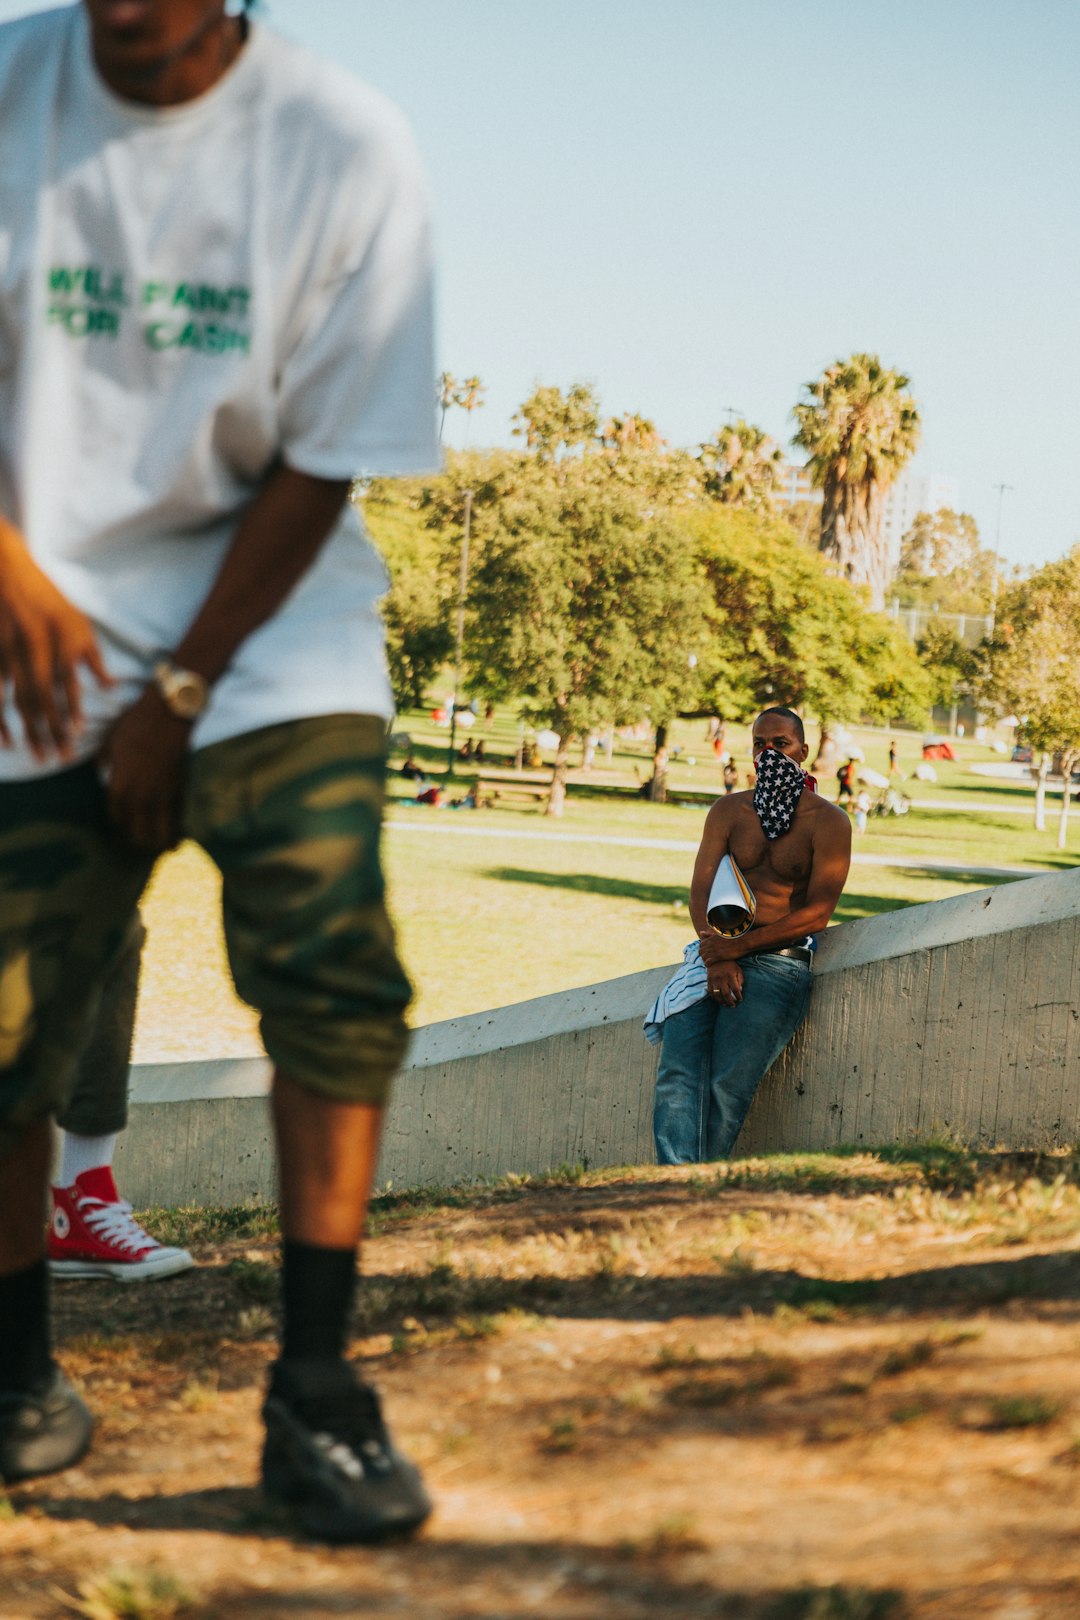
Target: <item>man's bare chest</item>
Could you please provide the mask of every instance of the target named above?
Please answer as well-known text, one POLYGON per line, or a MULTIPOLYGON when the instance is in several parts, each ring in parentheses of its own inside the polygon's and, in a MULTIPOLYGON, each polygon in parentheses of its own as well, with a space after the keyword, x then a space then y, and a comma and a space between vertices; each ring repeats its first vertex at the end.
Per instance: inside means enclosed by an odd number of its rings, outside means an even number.
POLYGON ((796 887, 808 880, 812 865, 812 839, 809 826, 799 817, 788 833, 773 841, 766 839, 756 815, 739 821, 733 829, 729 841, 730 851, 749 880, 751 873, 767 874, 786 886, 796 887))

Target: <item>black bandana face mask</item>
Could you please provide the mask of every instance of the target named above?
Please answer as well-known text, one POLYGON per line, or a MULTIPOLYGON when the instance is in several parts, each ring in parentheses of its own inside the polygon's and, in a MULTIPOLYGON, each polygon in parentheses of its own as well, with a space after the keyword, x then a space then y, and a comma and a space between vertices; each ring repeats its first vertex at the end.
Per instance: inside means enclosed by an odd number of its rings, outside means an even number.
POLYGON ((789 831, 807 779, 802 767, 787 756, 772 748, 765 748, 755 761, 756 777, 753 804, 766 837, 774 841, 789 831))

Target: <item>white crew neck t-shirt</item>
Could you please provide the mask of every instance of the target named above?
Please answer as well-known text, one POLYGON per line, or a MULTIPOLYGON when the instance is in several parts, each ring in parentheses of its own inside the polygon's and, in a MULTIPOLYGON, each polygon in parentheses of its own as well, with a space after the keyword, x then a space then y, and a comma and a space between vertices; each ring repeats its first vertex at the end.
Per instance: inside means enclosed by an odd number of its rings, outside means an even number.
MULTIPOLYGON (((93 754, 109 721, 138 695, 156 659, 175 648, 208 592, 239 519, 275 461, 327 479, 425 471, 437 465, 428 202, 411 135, 398 112, 376 92, 257 23, 228 74, 201 98, 158 110, 116 98, 95 72, 84 11, 78 4, 0 26, 0 510, 21 530, 37 563, 94 623, 117 689, 102 693, 88 674, 82 681, 89 722, 79 754, 93 754)), ((243 643, 192 734, 195 748, 281 721, 335 712, 391 713, 377 602, 387 587, 385 570, 351 505, 310 570, 276 616, 243 643)), ((10 700, 5 713, 16 746, 0 749, 0 780, 56 770, 33 762, 10 700)))

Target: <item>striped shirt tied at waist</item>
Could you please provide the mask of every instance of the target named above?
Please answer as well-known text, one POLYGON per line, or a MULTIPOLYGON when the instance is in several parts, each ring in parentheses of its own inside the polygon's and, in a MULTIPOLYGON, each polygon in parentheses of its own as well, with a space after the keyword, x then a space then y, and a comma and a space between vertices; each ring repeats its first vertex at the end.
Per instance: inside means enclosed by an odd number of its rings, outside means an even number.
MULTIPOLYGON (((708 995, 707 968, 701 957, 699 941, 695 939, 685 947, 682 964, 668 983, 660 992, 646 1016, 643 1027, 646 1040, 657 1046, 662 1041, 662 1026, 666 1019, 685 1010, 708 995)), ((811 935, 795 943, 812 951, 816 944, 815 936, 811 935)))

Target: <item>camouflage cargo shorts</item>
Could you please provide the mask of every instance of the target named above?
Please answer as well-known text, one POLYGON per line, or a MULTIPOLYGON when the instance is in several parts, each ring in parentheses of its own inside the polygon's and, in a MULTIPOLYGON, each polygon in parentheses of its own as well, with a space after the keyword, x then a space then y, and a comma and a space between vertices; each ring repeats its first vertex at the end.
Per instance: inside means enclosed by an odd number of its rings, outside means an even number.
MULTIPOLYGON (((338 1100, 382 1104, 407 1047, 406 1008, 412 991, 397 956, 385 899, 379 849, 385 773, 385 725, 373 716, 337 715, 287 722, 201 749, 190 760, 183 815, 184 834, 200 843, 222 871, 224 936, 238 994, 259 1011, 263 1044, 274 1063, 304 1086, 338 1100)), ((111 833, 96 767, 90 763, 29 782, 0 783, 0 1153, 31 1123, 63 1110, 96 1023, 102 987, 119 958, 153 862, 119 843, 111 833)))

